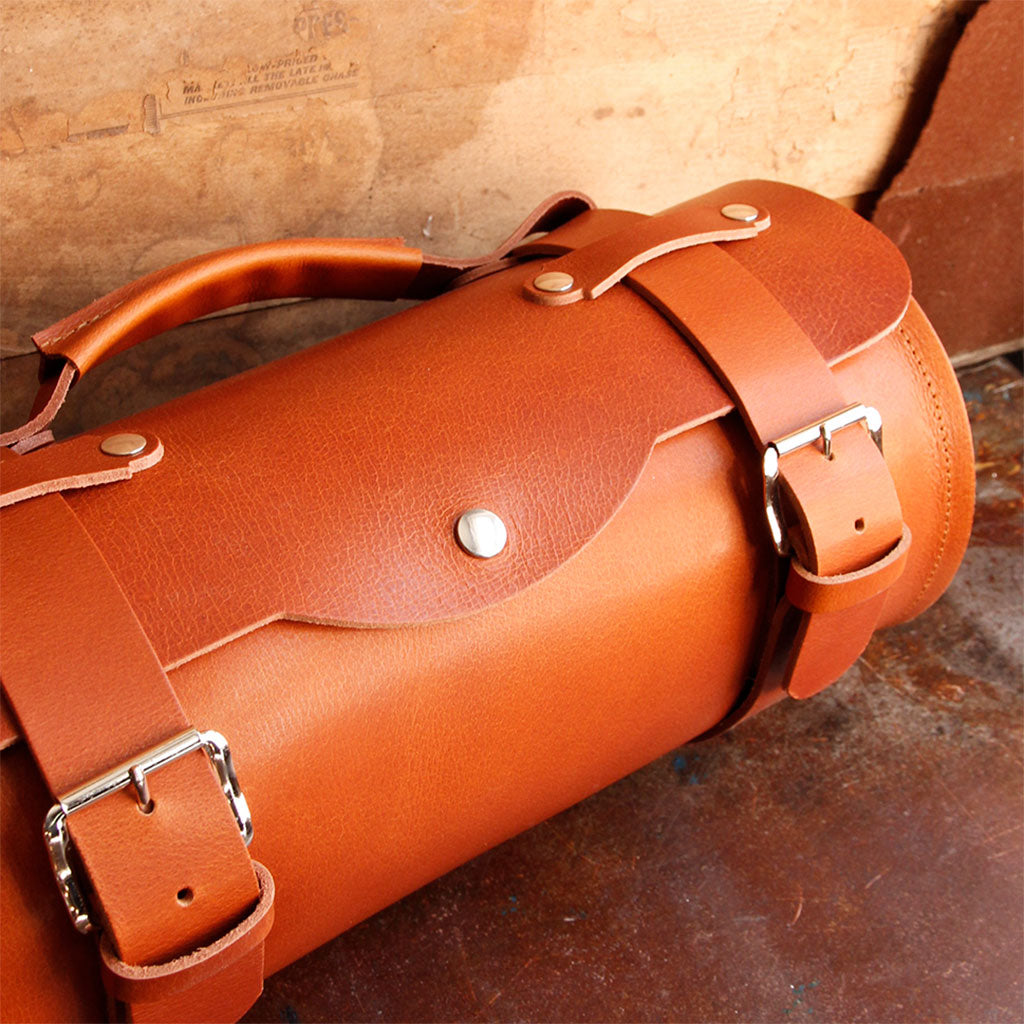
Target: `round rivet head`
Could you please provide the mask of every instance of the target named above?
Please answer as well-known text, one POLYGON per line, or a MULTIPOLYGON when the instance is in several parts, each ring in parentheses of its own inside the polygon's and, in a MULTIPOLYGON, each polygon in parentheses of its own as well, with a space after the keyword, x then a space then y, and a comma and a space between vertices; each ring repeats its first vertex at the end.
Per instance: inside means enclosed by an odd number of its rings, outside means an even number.
POLYGON ((734 203, 722 207, 720 211, 721 215, 732 220, 749 223, 757 219, 758 213, 758 209, 748 204, 734 203))
POLYGON ((111 435, 104 439, 100 445, 100 450, 107 455, 124 457, 138 454, 146 448, 147 441, 144 436, 130 433, 111 435))
POLYGON ((456 538, 460 546, 469 554, 479 558, 493 558, 505 548, 507 541, 507 530, 501 518, 489 510, 477 508, 465 511, 459 518, 456 525, 456 538))
POLYGON ((575 284, 573 277, 565 272, 546 272, 538 276, 533 283, 535 288, 540 291, 552 293, 563 293, 569 291, 575 284))

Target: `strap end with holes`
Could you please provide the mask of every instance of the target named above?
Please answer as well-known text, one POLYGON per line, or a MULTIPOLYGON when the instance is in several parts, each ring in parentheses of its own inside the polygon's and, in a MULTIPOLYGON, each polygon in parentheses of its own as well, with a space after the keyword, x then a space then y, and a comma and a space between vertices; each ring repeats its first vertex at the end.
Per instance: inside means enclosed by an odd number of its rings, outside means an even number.
POLYGON ((123 789, 132 788, 142 811, 152 809, 152 797, 148 780, 150 774, 193 751, 204 750, 208 755, 246 845, 252 842, 253 832, 251 815, 235 774, 227 741, 221 734, 213 731, 200 732, 191 729, 96 778, 60 798, 47 814, 43 831, 53 873, 72 922, 79 932, 88 933, 94 926, 83 891, 70 861, 71 838, 67 823, 70 814, 123 789))
POLYGON ((832 458, 832 436, 836 431, 859 422, 864 423, 877 447, 882 452, 882 420, 877 408, 855 403, 832 415, 821 419, 770 443, 765 448, 762 459, 764 490, 765 516, 776 552, 782 558, 792 550, 787 536, 779 484, 780 472, 780 458, 801 448, 821 441, 823 457, 832 458))

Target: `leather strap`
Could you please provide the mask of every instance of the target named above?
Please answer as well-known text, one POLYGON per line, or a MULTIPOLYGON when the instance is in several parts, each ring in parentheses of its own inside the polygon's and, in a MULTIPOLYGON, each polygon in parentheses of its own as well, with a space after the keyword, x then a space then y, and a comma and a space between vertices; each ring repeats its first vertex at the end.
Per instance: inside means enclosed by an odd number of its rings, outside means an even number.
POLYGON ((157 437, 146 438, 145 447, 135 455, 125 457, 106 454, 100 449, 104 437, 93 435, 81 435, 58 444, 48 444, 40 450, 21 455, 0 447, 0 508, 42 495, 130 479, 133 475, 158 464, 163 455, 163 446, 157 437))
MULTIPOLYGON (((783 593, 772 616, 765 650, 756 678, 727 724, 785 693, 800 698, 812 695, 839 677, 862 653, 879 619, 887 591, 902 571, 909 542, 893 480, 875 443, 861 426, 852 425, 834 433, 830 458, 817 445, 800 448, 780 459, 780 477, 789 517, 789 538, 796 555, 788 574, 795 580, 783 593)), ((774 441, 845 409, 857 396, 844 396, 820 351, 762 283, 718 245, 691 248, 669 259, 644 264, 633 271, 628 282, 689 338, 730 393, 759 451, 774 441)))
MULTIPOLYGON (((844 397, 821 352, 763 283, 728 253, 732 246, 696 245, 674 253, 673 232, 656 226, 672 224, 676 208, 654 218, 611 211, 591 211, 546 239, 519 247, 519 256, 561 256, 541 270, 574 268, 584 283, 618 279, 618 270, 608 278, 589 269, 614 266, 629 269, 624 281, 661 311, 695 346, 731 396, 758 449, 847 407, 855 396, 844 397), (589 217, 612 218, 613 232, 597 242, 574 249, 577 231, 589 217)), ((851 426, 834 434, 832 460, 815 447, 802 448, 781 459, 781 483, 789 513, 789 539, 796 552, 773 610, 767 622, 763 656, 735 708, 710 736, 785 695, 804 697, 819 691, 848 669, 863 650, 878 621, 889 588, 903 570, 910 541, 892 479, 875 444, 860 426, 851 426), (786 597, 785 581, 794 579, 789 591, 808 607, 802 607, 786 597)), ((570 293, 569 302, 588 297, 587 285, 570 293)), ((760 209, 755 224, 770 212, 760 209)))
POLYGON ((28 420, 20 426, 0 434, 0 446, 21 452, 26 445, 30 450, 38 439, 43 438, 41 444, 53 439, 47 429, 61 408, 77 375, 74 365, 65 361, 56 368, 44 358, 40 366, 40 384, 28 420))
POLYGON ((404 246, 400 239, 304 239, 284 240, 226 249, 198 256, 150 274, 123 286, 32 337, 42 356, 67 359, 82 376, 100 362, 151 337, 196 318, 240 304, 271 299, 325 296, 394 299, 404 295, 422 267, 422 252, 404 246))
MULTIPOLYGON (((104 559, 62 497, 52 493, 2 510, 3 542, 0 552, 0 671, 6 696, 55 800, 191 727, 149 642, 104 559), (74 567, 75 587, 65 586, 70 566, 74 567)), ((262 981, 262 943, 226 941, 233 930, 238 941, 252 930, 241 927, 255 912, 259 921, 267 917, 272 891, 260 885, 237 824, 206 754, 197 749, 163 766, 149 777, 153 807, 145 814, 130 791, 119 790, 67 816, 67 829, 91 889, 91 915, 120 962, 134 966, 164 965, 166 976, 180 975, 172 1004, 147 998, 144 1011, 130 1002, 117 1008, 118 1020, 236 1020, 259 995, 262 981), (189 958, 201 947, 212 947, 203 956, 205 976, 219 976, 214 987, 222 994, 213 1017, 190 979, 200 980, 189 958)))
POLYGON ((706 205, 686 204, 657 215, 634 221, 622 229, 572 251, 552 262, 537 267, 536 275, 523 287, 527 299, 543 305, 566 305, 585 299, 595 299, 636 269, 656 258, 681 249, 710 243, 750 239, 771 226, 769 212, 758 208, 750 221, 738 221, 723 215, 721 205, 713 202, 706 205), (561 273, 573 282, 564 292, 541 291, 536 285, 537 279, 548 273, 561 273))
POLYGON ((552 231, 574 220, 586 212, 594 209, 595 205, 589 197, 578 191, 562 191, 547 198, 528 215, 514 232, 492 251, 482 256, 463 259, 424 254, 422 267, 406 296, 412 298, 428 298, 477 278, 504 268, 511 261, 510 254, 531 236, 552 231))
POLYGON ((156 965, 128 965, 118 958, 105 935, 99 942, 103 981, 109 995, 111 1021, 129 1019, 133 1021, 236 1020, 248 1007, 237 1002, 237 995, 226 982, 224 971, 231 967, 233 983, 241 975, 243 992, 259 991, 262 987, 264 972, 263 948, 274 919, 274 880, 265 866, 253 860, 260 887, 260 898, 252 912, 237 926, 215 941, 181 957, 156 965), (124 1016, 129 1007, 131 1016, 124 1016))
POLYGON ((818 576, 805 569, 797 560, 792 563, 792 571, 786 580, 786 599, 795 607, 809 613, 822 613, 843 611, 867 601, 888 590, 899 578, 904 570, 911 539, 910 529, 904 525, 901 539, 888 555, 865 569, 829 576, 818 576))

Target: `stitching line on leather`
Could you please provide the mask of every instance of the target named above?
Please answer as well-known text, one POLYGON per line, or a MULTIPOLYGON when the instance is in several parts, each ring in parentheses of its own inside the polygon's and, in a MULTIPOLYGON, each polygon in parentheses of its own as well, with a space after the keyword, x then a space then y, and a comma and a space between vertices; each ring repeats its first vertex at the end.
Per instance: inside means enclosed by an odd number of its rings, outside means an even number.
POLYGON ((127 296, 125 298, 104 309, 88 320, 83 321, 77 324, 61 335, 53 339, 49 339, 42 344, 48 348, 64 340, 83 328, 109 314, 121 306, 127 301, 127 296))
POLYGON ((934 558, 931 569, 915 597, 916 602, 928 591, 943 558, 948 540, 952 515, 952 459, 948 442, 948 430, 933 378, 927 369, 903 321, 896 330, 916 362, 920 374, 931 396, 934 417, 940 433, 940 446, 943 453, 945 488, 944 519, 938 550, 934 558))

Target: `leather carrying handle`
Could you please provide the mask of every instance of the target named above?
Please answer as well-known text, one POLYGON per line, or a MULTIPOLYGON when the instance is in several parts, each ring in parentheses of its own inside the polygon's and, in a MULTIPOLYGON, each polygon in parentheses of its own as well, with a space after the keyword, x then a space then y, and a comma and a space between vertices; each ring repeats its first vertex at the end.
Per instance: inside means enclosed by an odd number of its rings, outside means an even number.
POLYGON ((401 239, 293 239, 218 250, 149 274, 101 298, 36 335, 32 339, 42 355, 40 385, 27 423, 0 435, 0 445, 20 453, 53 439, 47 430, 63 404, 72 384, 95 365, 145 340, 204 315, 246 303, 276 298, 323 297, 396 299, 408 293, 425 263, 421 251, 403 246, 401 239))
POLYGON ((104 360, 166 330, 214 312, 254 301, 299 297, 394 299, 404 296, 424 264, 421 251, 405 247, 399 239, 306 239, 276 241, 226 249, 199 256, 150 274, 115 291, 32 337, 42 356, 66 358, 81 376, 104 360))
POLYGON ((46 433, 74 381, 100 362, 162 332, 208 314, 250 302, 297 297, 329 297, 371 299, 426 298, 441 293, 460 277, 464 279, 500 268, 511 250, 532 233, 552 230, 595 205, 583 193, 568 191, 554 194, 539 205, 499 247, 480 258, 458 259, 427 255, 397 239, 291 239, 230 248, 199 256, 147 275, 103 297, 32 337, 43 358, 40 387, 27 424, 0 435, 0 446, 23 452, 51 439, 46 433))

